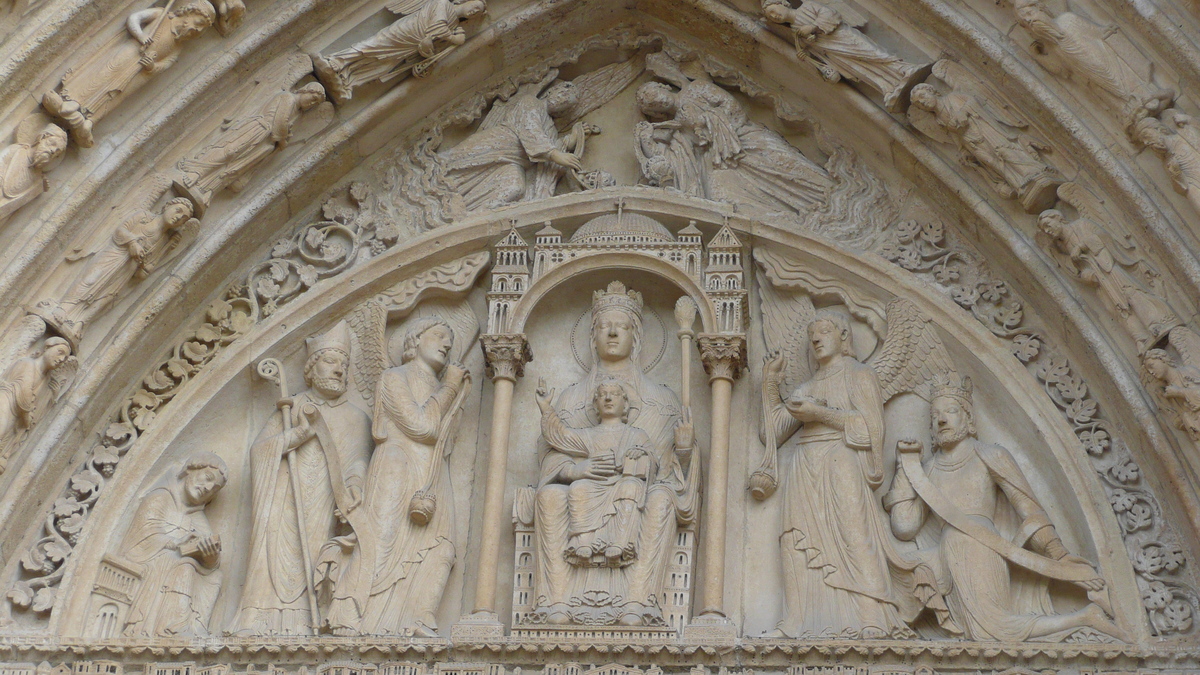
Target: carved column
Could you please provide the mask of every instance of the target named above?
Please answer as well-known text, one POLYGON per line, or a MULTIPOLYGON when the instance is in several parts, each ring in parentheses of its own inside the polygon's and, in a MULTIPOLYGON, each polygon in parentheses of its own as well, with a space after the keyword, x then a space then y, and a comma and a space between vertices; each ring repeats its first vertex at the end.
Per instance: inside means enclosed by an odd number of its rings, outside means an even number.
POLYGON ((708 619, 702 623, 726 623, 723 603, 725 568, 725 542, 727 513, 728 461, 732 384, 746 364, 746 339, 740 335, 701 334, 698 339, 698 346, 704 367, 709 376, 712 397, 710 454, 707 478, 705 521, 707 534, 704 548, 706 563, 703 579, 703 601, 700 619, 708 619))
POLYGON ((523 376, 523 367, 532 357, 531 349, 524 334, 483 335, 480 340, 486 361, 487 375, 494 383, 492 417, 487 478, 485 492, 483 522, 475 598, 474 614, 455 626, 454 635, 466 637, 465 633, 493 632, 499 624, 495 611, 500 544, 504 525, 504 497, 513 395, 516 379, 523 376))

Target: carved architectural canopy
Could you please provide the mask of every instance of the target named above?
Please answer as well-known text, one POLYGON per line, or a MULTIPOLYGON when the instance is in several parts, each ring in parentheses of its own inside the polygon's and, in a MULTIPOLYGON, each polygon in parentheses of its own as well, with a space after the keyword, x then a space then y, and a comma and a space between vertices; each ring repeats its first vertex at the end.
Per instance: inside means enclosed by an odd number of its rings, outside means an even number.
POLYGON ((1200 672, 1200 99, 1200 5, 1183 0, 629 0, 0 0, 0 562, 0 673, 507 675, 883 675, 1200 672))

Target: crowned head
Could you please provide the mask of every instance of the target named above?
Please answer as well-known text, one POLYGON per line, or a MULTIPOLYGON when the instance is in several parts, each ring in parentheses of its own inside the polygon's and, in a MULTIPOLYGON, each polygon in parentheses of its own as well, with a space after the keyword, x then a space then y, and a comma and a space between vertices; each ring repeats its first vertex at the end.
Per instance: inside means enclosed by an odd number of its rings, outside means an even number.
POLYGON ((937 445, 948 449, 953 447, 960 441, 976 433, 973 416, 972 390, 973 386, 970 377, 960 376, 955 371, 948 371, 934 376, 932 383, 930 410, 931 416, 931 430, 937 445))
POLYGON ((620 281, 612 281, 606 290, 594 292, 592 311, 592 344, 594 363, 598 360, 613 363, 639 358, 642 338, 642 319, 643 301, 640 292, 627 289, 620 281))
POLYGON ((346 391, 350 352, 350 332, 348 324, 342 320, 326 333, 307 340, 308 357, 304 369, 304 377, 307 384, 318 393, 326 398, 337 398, 346 391))

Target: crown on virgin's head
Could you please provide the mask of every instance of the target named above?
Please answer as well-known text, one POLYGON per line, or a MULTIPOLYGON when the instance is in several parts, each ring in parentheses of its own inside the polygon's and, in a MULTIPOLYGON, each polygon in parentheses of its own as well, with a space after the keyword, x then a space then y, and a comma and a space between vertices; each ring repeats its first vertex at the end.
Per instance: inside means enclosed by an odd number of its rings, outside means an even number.
POLYGON ((594 291, 592 312, 596 314, 610 308, 618 308, 640 316, 643 308, 643 300, 640 292, 626 289, 625 285, 619 281, 612 281, 605 290, 594 291))
POLYGON ((943 396, 954 397, 970 403, 973 389, 972 380, 967 376, 961 376, 952 370, 936 374, 932 377, 931 399, 943 396))

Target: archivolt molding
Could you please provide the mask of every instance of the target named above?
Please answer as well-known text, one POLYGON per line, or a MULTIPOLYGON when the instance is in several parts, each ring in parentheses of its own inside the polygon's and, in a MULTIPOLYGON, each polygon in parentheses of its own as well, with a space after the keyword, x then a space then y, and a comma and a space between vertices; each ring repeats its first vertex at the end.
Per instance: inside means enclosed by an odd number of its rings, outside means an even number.
MULTIPOLYGON (((614 10, 591 1, 522 6, 495 2, 488 18, 425 80, 409 79, 372 101, 370 86, 339 110, 336 124, 257 169, 247 194, 216 202, 195 245, 103 320, 81 350, 85 374, 25 441, 21 470, 4 477, 10 491, 0 503, 5 539, 36 551, 28 561, 8 560, 10 576, 19 564, 36 571, 17 587, 16 605, 48 610, 69 558, 91 507, 122 456, 163 406, 225 346, 262 320, 274 326, 276 309, 329 276, 361 274, 351 267, 425 230, 429 224, 406 222, 391 199, 353 187, 324 211, 324 220, 274 244, 270 261, 256 264, 241 251, 261 250, 285 221, 306 220, 315 200, 365 159, 375 167, 387 167, 425 133, 472 122, 495 96, 542 77, 551 65, 570 65, 599 48, 635 49, 661 43, 676 58, 697 50, 706 71, 756 99, 770 101, 778 118, 816 126, 822 150, 831 155, 831 134, 846 128, 824 111, 835 101, 851 108, 854 121, 872 124, 871 137, 891 143, 890 153, 865 154, 868 165, 891 159, 924 195, 947 198, 939 214, 899 222, 874 249, 910 272, 926 275, 994 334, 1011 341, 1013 356, 1027 364, 1095 461, 1141 586, 1155 634, 1188 631, 1174 602, 1198 606, 1190 570, 1162 563, 1195 537, 1192 523, 1180 535, 1163 531, 1164 521, 1196 516, 1194 448, 1154 418, 1153 407, 1187 406, 1186 398, 1166 396, 1153 380, 1139 381, 1139 358, 1149 350, 1118 329, 1103 327, 1112 311, 1089 296, 1080 301, 1075 280, 1063 280, 1034 249, 1035 220, 975 177, 963 180, 947 152, 881 110, 875 96, 821 82, 761 17, 757 3, 684 2, 681 21, 666 3, 646 2, 614 10), (145 376, 140 391, 127 395, 114 418, 100 401, 131 384, 105 381, 137 360, 121 352, 165 341, 171 335, 177 351, 145 376), (626 26, 582 42, 539 65, 525 65, 574 35, 567 30, 536 45, 522 44, 521 34, 534 34, 586 14, 595 22, 626 26), (28 490, 58 494, 66 476, 70 494, 56 503, 43 532, 28 529, 40 507, 18 497, 28 490), (996 256, 1022 276, 1007 282, 983 273, 969 282, 968 262, 996 256), (1101 406, 1123 422, 1102 419, 1083 379, 1111 383, 1118 394, 1101 406), (964 256, 946 242, 946 229, 980 237, 977 252, 964 256), (65 447, 84 444, 99 423, 102 438, 80 466, 65 447), (1146 483, 1183 492, 1169 517, 1146 483), (182 338, 170 327, 197 311, 203 297, 208 315, 182 338), (246 278, 218 297, 219 284, 230 277, 246 278), (440 108, 435 123, 419 127, 420 116, 440 108), (1046 317, 1029 329, 1022 313, 1046 317), (1020 288, 1031 304, 1004 295, 1020 288), (1060 311, 1068 320, 1062 327, 1049 319, 1060 311), (1136 422, 1122 439, 1112 430, 1136 422), (709 51, 713 38, 725 38, 725 46, 709 51), (1065 355, 1091 352, 1073 365, 1065 355), (958 225, 945 229, 938 216, 958 225)), ((87 229, 111 218, 92 209, 99 195, 132 192, 153 165, 164 168, 193 153, 229 109, 220 106, 236 79, 271 71, 298 54, 293 45, 342 44, 326 26, 343 16, 367 17, 371 2, 340 10, 317 3, 250 4, 245 25, 234 36, 206 39, 101 129, 100 146, 84 154, 72 147, 66 163, 48 173, 52 189, 11 218, 0 238, 11 243, 1 280, 10 334, 29 322, 22 314, 59 281, 58 264, 70 244, 98 236, 87 229)), ((885 47, 920 32, 901 52, 962 62, 1031 121, 1031 128, 1053 147, 1046 160, 1069 180, 1106 196, 1098 219, 1120 239, 1129 236, 1158 266, 1181 323, 1193 325, 1200 270, 1195 210, 1171 196, 1163 164, 1140 148, 1072 85, 1065 85, 1038 64, 1010 20, 1012 8, 920 0, 906 18, 865 1, 860 8, 891 19, 885 47)), ((84 36, 95 15, 127 14, 130 4, 44 2, 30 10, 5 47, 8 81, 40 93, 46 74, 70 59, 53 51, 84 36)), ((1179 69, 1177 107, 1188 111, 1200 61, 1193 46, 1170 56, 1146 46, 1162 36, 1177 48, 1187 41, 1145 2, 1122 9, 1123 27, 1153 59, 1179 69)), ((534 222, 540 208, 588 211, 590 197, 561 197, 511 209, 534 222)), ((13 127, 32 111, 28 99, 17 93, 0 103, 13 127)), ((677 208, 711 216, 711 206, 679 201, 677 208)), ((766 228, 729 213, 745 232, 766 228)), ((504 225, 494 222, 478 231, 494 237, 504 225)), ((1174 360, 1189 357, 1173 340, 1174 360)), ((445 227, 447 237, 468 225, 445 227)))

